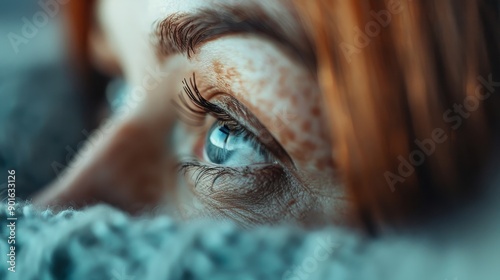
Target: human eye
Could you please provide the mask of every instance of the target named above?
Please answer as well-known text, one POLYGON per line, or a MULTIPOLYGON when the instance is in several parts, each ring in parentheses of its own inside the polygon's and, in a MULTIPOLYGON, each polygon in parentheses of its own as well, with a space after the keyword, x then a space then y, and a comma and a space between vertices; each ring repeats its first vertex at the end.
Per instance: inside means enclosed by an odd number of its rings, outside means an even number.
POLYGON ((273 213, 284 212, 286 209, 278 209, 277 205, 287 205, 278 201, 285 200, 285 194, 295 193, 290 190, 295 186, 292 174, 294 170, 293 162, 286 152, 277 141, 261 123, 253 117, 250 111, 232 97, 224 93, 214 94, 218 96, 208 101, 202 96, 196 84, 196 78, 194 74, 190 81, 184 80, 184 91, 180 98, 179 106, 182 118, 189 127, 197 127, 199 133, 193 133, 197 139, 189 154, 184 154, 180 164, 180 169, 185 177, 188 184, 192 186, 192 191, 221 214, 252 222, 257 220, 262 222, 273 220, 273 213))
POLYGON ((268 163, 272 161, 272 158, 266 150, 243 128, 234 128, 229 124, 227 124, 222 121, 216 120, 208 132, 204 145, 204 157, 206 161, 216 164, 233 167, 262 163, 268 163))
POLYGON ((237 120, 235 118, 242 115, 249 116, 250 112, 235 100, 226 95, 222 98, 217 99, 213 102, 209 102, 201 94, 196 83, 196 77, 194 74, 192 79, 183 81, 186 98, 181 99, 186 113, 190 115, 192 120, 196 120, 194 125, 201 126, 205 123, 209 123, 209 128, 202 132, 202 136, 199 140, 201 145, 201 152, 198 153, 198 158, 210 164, 228 167, 242 167, 259 164, 272 164, 278 162, 261 142, 255 132, 262 136, 266 136, 265 139, 271 139, 273 144, 279 149, 283 150, 260 123, 256 124, 260 128, 254 129, 252 133, 249 128, 241 124, 245 119, 237 120), (230 110, 228 105, 232 105, 233 110, 230 110), (191 102, 192 107, 187 103, 191 102))

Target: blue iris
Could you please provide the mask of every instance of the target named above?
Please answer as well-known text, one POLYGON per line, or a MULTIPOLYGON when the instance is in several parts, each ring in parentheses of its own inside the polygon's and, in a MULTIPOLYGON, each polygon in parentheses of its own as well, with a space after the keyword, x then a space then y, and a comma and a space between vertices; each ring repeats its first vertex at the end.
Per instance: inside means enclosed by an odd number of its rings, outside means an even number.
POLYGON ((206 152, 208 159, 212 162, 216 164, 223 164, 227 162, 234 152, 228 148, 234 147, 231 142, 235 140, 230 130, 226 125, 222 125, 216 122, 212 127, 207 135, 207 139, 205 147, 206 152))

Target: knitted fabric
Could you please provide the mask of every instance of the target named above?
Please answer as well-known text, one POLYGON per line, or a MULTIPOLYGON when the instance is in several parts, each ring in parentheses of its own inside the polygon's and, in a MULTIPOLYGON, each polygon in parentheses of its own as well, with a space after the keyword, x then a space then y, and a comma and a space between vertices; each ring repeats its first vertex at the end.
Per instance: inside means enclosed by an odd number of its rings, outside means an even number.
MULTIPOLYGON (((441 234, 438 229, 431 234, 409 233, 389 234, 379 239, 368 239, 347 230, 330 228, 314 231, 306 231, 289 226, 263 227, 245 230, 230 223, 217 223, 205 221, 197 221, 190 223, 178 223, 165 216, 133 218, 108 206, 97 206, 81 211, 66 210, 54 215, 50 210, 40 211, 29 205, 17 207, 16 236, 16 261, 15 272, 9 271, 7 240, 11 230, 6 226, 2 226, 0 247, 1 251, 0 279, 20 279, 24 280, 67 279, 144 280, 149 279, 306 279, 420 279, 458 280, 467 279, 500 279, 499 258, 498 226, 487 235, 466 237, 471 233, 441 234)), ((3 224, 9 216, 3 211, 0 218, 3 224)))

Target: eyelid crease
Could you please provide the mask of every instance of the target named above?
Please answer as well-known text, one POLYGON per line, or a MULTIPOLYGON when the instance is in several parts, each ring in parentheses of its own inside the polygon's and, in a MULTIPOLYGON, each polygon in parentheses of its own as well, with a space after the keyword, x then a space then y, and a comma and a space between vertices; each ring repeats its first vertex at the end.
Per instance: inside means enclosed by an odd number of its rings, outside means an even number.
POLYGON ((246 107, 233 97, 228 94, 223 93, 218 96, 221 96, 212 103, 224 109, 229 116, 239 123, 246 123, 245 129, 259 141, 264 146, 268 148, 279 161, 291 168, 295 169, 295 164, 289 155, 268 130, 246 107))

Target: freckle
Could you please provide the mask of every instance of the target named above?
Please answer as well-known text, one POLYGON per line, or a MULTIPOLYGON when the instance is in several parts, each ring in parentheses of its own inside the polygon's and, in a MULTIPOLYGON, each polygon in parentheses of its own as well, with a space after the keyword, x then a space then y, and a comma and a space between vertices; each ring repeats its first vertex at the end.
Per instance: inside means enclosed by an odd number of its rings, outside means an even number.
POLYGON ((309 153, 303 149, 296 150, 292 157, 294 157, 299 161, 304 162, 309 159, 310 154, 311 153, 309 153))
POLYGON ((321 115, 321 111, 319 107, 318 106, 314 106, 311 110, 312 115, 316 117, 320 117, 321 115))
POLYGON ((302 147, 308 151, 313 151, 317 149, 317 145, 311 141, 307 140, 306 141, 302 143, 302 147))
POLYGON ((228 69, 225 76, 227 78, 225 79, 231 80, 235 78, 236 78, 237 74, 237 72, 234 67, 232 67, 228 69))
POLYGON ((287 129, 285 128, 287 127, 281 127, 282 129, 282 135, 284 138, 291 139, 295 140, 295 135, 296 137, 295 133, 287 129))
POLYGON ((291 133, 288 135, 288 139, 293 142, 294 141, 296 140, 296 136, 295 133, 291 133))
POLYGON ((215 73, 219 75, 221 75, 223 72, 223 68, 222 64, 218 61, 216 61, 213 63, 214 71, 215 73))
POLYGON ((322 170, 326 168, 326 164, 327 165, 325 160, 324 159, 321 159, 317 160, 315 165, 317 169, 322 170))
POLYGON ((302 132, 306 132, 307 133, 311 132, 312 128, 311 130, 311 123, 309 122, 304 122, 301 124, 301 128, 302 132))

